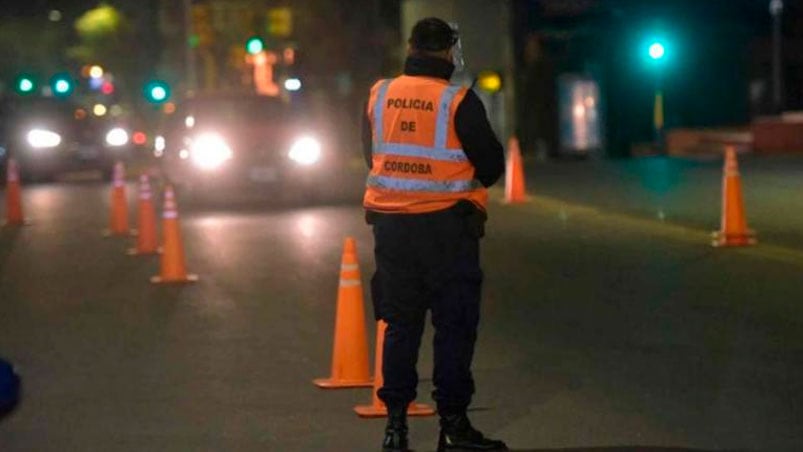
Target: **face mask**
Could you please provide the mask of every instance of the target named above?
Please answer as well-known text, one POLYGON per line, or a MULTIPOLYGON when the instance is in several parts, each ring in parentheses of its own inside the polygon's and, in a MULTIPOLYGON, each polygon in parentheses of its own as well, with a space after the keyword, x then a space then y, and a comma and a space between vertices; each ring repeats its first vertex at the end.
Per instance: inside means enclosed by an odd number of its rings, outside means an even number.
POLYGON ((454 32, 458 37, 457 41, 452 48, 452 62, 455 67, 455 72, 461 72, 465 70, 465 63, 462 49, 462 45, 461 40, 459 36, 458 23, 449 23, 454 32))

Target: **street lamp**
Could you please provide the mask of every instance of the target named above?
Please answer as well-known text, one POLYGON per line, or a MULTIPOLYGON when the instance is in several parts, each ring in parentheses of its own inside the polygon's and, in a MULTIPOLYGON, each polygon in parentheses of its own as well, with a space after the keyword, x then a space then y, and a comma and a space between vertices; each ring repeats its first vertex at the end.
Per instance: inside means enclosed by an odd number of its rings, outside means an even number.
POLYGON ((772 99, 774 111, 778 113, 783 109, 782 99, 782 22, 783 0, 771 0, 769 4, 769 10, 772 17, 773 24, 772 47, 772 99))
POLYGON ((89 72, 90 77, 94 79, 98 79, 104 76, 104 70, 101 66, 97 65, 94 65, 90 67, 89 72))

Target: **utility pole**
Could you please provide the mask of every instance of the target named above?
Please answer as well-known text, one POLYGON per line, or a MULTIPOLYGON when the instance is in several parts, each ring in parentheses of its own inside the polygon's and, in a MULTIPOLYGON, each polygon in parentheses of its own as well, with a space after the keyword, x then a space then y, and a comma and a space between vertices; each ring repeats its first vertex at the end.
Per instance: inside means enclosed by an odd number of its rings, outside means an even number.
POLYGON ((196 67, 195 50, 193 46, 192 33, 193 29, 192 0, 183 0, 184 26, 184 38, 183 47, 185 51, 185 72, 186 94, 193 93, 196 91, 197 82, 196 67))
POLYGON ((774 113, 780 113, 783 109, 783 86, 782 63, 782 22, 783 0, 770 0, 769 9, 773 22, 772 45, 772 104, 774 113))

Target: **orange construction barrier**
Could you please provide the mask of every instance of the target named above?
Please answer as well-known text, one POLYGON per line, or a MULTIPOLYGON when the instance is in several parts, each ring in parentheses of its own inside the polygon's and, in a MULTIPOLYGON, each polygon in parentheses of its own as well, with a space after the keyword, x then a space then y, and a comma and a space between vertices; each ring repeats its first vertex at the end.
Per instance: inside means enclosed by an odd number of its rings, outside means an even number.
POLYGON ((341 264, 336 313, 331 376, 327 378, 314 380, 314 384, 321 388, 329 389, 359 387, 370 387, 373 381, 369 373, 369 364, 367 338, 365 322, 363 294, 360 271, 357 256, 356 241, 349 236, 345 241, 341 264))
POLYGON ((168 185, 165 189, 164 197, 163 220, 163 226, 162 230, 163 238, 163 251, 161 256, 160 269, 160 275, 151 278, 151 283, 181 283, 194 282, 198 280, 197 275, 188 274, 186 270, 183 247, 180 230, 177 206, 175 199, 175 195, 172 187, 168 185))
POLYGON ((138 231, 136 247, 128 250, 128 255, 146 255, 158 253, 158 240, 156 228, 156 215, 152 200, 152 193, 148 175, 143 173, 140 177, 139 186, 138 219, 138 231))
MULTIPOLYGON (((378 396, 377 392, 383 386, 382 365, 382 359, 385 334, 387 326, 386 322, 381 320, 377 322, 377 330, 375 360, 375 375, 373 388, 372 403, 369 405, 359 405, 354 407, 354 411, 361 417, 370 418, 383 417, 387 416, 387 409, 385 405, 378 396)), ((425 404, 418 404, 414 402, 408 406, 407 416, 431 416, 435 414, 436 410, 430 406, 425 404)))
POLYGON ((727 146, 723 173, 722 194, 722 207, 721 230, 713 233, 714 238, 712 245, 717 247, 734 246, 747 246, 757 243, 754 232, 748 229, 743 201, 740 174, 735 150, 733 146, 727 146))
POLYGON ((505 203, 520 203, 526 201, 523 163, 518 139, 515 137, 511 137, 508 144, 508 156, 506 164, 505 187, 505 203))
POLYGON ((20 176, 19 167, 15 159, 9 159, 7 167, 6 202, 6 220, 5 224, 11 226, 18 226, 26 224, 23 215, 21 197, 20 176))
POLYGON ((128 225, 128 210, 125 179, 125 170, 122 162, 117 162, 114 167, 111 200, 110 224, 109 230, 105 231, 105 235, 110 236, 128 236, 130 232, 128 225))

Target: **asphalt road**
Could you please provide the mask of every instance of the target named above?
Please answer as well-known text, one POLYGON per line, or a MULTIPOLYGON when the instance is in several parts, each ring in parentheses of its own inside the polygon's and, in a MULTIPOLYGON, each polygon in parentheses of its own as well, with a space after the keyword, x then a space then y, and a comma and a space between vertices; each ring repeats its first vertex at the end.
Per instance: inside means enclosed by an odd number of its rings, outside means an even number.
MULTIPOLYGON (((514 450, 803 450, 803 241, 797 241, 803 222, 802 210, 787 208, 778 219, 752 219, 763 243, 745 250, 709 248, 707 229, 717 227, 718 195, 705 192, 718 184, 717 164, 669 161, 671 186, 657 196, 667 200, 664 217, 653 215, 652 195, 642 193, 653 178, 642 178, 629 165, 653 165, 642 163, 590 162, 541 165, 530 176, 535 195, 526 205, 503 206, 496 191, 482 253, 486 277, 483 318, 474 366, 478 390, 471 419, 486 433, 505 439, 514 450)), ((188 266, 202 278, 197 284, 180 287, 153 287, 147 279, 158 270, 158 259, 125 257, 126 240, 101 237, 107 220, 108 186, 93 182, 26 187, 25 209, 33 224, 20 229, 0 228, 0 354, 18 365, 26 394, 17 411, 0 422, 1 451, 376 451, 384 421, 358 419, 350 409, 371 399, 367 389, 326 392, 313 387, 310 380, 328 374, 342 238, 350 234, 357 239, 365 284, 372 270, 372 240, 357 201, 313 207, 182 208, 182 223, 188 266)), ((435 418, 412 420, 412 443, 417 451, 434 451, 438 431, 435 418)), ((784 181, 796 181, 797 168, 766 169, 767 194, 791 189, 770 175, 782 173, 784 181)), ((431 349, 423 347, 419 368, 422 377, 431 374, 431 349)), ((419 400, 428 401, 431 382, 422 381, 419 400)), ((745 193, 753 213, 759 194, 745 193)), ((366 299, 366 322, 371 322, 370 299, 366 299)))

